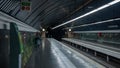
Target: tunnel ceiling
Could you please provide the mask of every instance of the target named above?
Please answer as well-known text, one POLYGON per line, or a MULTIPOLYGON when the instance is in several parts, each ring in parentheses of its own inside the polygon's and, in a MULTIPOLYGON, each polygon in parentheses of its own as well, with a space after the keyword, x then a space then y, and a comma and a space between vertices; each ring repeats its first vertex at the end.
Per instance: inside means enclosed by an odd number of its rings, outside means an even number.
MULTIPOLYGON (((22 11, 21 8, 20 4, 20 0, 0 0, 0 11, 1 11, 12 16, 33 27, 39 29, 41 25, 44 28, 57 26, 58 25, 62 23, 67 21, 84 14, 99 7, 108 3, 114 0, 30 0, 32 4, 31 5, 31 11, 27 12, 28 11, 22 11)), ((119 11, 120 11, 119 7, 120 5, 116 5, 118 6, 116 7, 111 8, 111 7, 105 10, 103 10, 103 12, 94 14, 90 16, 84 18, 76 21, 72 23, 75 23, 73 24, 68 24, 63 27, 69 27, 83 24, 90 23, 91 23, 105 19, 115 18, 116 17, 120 17, 119 11), (104 11, 106 13, 103 13, 104 11), (107 14, 108 12, 109 14, 109 15, 107 14), (114 12, 116 13, 113 13, 114 12)), ((76 29, 79 30, 79 28, 76 29)))
POLYGON ((20 20, 33 27, 38 28, 41 26, 44 27, 50 27, 55 26, 63 22, 64 18, 69 16, 76 11, 80 9, 80 6, 84 5, 92 1, 93 0, 30 0, 32 4, 31 7, 31 11, 27 12, 28 11, 22 11, 21 8, 20 4, 20 0, 0 0, 0 11, 2 11, 20 20))

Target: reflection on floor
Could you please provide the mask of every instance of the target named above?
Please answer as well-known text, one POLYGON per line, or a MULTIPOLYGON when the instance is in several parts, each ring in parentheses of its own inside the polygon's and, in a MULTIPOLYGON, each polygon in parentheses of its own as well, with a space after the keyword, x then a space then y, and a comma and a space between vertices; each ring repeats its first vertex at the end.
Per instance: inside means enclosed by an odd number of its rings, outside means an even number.
POLYGON ((53 39, 48 38, 50 39, 43 39, 42 44, 39 48, 34 51, 31 58, 30 59, 30 60, 26 66, 25 68, 98 68, 96 67, 90 63, 89 63, 85 60, 80 57, 79 57, 71 51, 55 40, 53 39))

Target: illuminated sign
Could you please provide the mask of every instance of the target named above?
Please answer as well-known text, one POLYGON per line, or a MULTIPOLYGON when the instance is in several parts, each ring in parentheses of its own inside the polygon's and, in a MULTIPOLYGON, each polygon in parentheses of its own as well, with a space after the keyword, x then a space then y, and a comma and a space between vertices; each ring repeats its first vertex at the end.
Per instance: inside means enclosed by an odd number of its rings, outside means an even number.
POLYGON ((21 10, 26 11, 30 11, 31 9, 31 2, 29 1, 21 1, 21 10))

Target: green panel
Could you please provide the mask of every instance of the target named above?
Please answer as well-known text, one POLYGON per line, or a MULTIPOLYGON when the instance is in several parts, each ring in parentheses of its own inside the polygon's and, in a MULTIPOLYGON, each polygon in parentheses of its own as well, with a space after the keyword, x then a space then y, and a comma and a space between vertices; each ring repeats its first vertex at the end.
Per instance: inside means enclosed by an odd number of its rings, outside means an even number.
POLYGON ((22 54, 24 50, 23 47, 22 36, 21 38, 20 32, 18 32, 18 36, 20 44, 20 51, 22 54))
POLYGON ((30 2, 22 2, 22 4, 21 2, 22 6, 30 6, 30 2))
POLYGON ((19 33, 17 25, 14 23, 10 23, 10 68, 18 68, 19 65, 18 61, 19 62, 18 58, 19 60, 19 54, 24 51, 23 50, 22 46, 23 48, 21 39, 20 34, 21 33, 19 33))

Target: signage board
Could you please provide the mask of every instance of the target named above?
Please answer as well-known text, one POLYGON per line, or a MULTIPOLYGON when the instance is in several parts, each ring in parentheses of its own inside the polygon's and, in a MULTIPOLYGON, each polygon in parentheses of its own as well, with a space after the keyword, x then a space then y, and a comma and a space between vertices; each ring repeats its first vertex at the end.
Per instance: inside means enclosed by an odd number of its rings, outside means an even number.
POLYGON ((21 0, 21 10, 24 11, 30 11, 31 9, 31 1, 29 0, 21 0))

